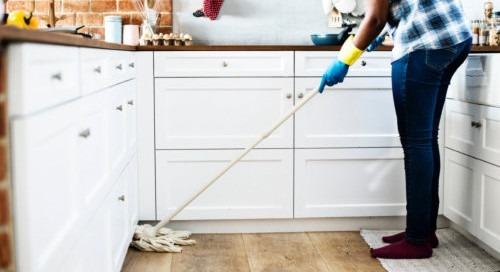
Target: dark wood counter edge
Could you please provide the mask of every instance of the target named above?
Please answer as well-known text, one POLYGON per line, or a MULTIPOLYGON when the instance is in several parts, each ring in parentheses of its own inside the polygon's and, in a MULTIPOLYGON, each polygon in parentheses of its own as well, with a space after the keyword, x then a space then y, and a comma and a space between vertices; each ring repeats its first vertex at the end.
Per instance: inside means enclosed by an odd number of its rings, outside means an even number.
MULTIPOLYGON (((109 43, 99 40, 87 39, 77 35, 48 32, 36 30, 24 30, 9 26, 0 26, 0 45, 13 42, 27 42, 87 47, 122 50, 137 51, 338 51, 341 46, 325 46, 303 45, 213 45, 179 46, 133 46, 109 43)), ((472 46, 472 53, 500 53, 500 46, 472 46)), ((391 51, 393 47, 383 46, 376 51, 391 51)))
POLYGON ((114 49, 136 51, 136 46, 125 45, 109 43, 99 40, 88 39, 78 35, 49 32, 45 32, 38 30, 24 30, 9 26, 0 26, 0 44, 5 46, 5 43, 20 42, 28 42, 48 44, 66 45, 84 47, 90 47, 108 49, 114 49))

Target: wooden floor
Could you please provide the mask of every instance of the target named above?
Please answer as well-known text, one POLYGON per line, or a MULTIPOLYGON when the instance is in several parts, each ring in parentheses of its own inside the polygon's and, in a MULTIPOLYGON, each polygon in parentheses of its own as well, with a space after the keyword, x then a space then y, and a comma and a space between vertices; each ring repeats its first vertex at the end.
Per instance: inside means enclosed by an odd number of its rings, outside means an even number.
POLYGON ((171 271, 180 272, 188 271, 199 272, 211 271, 215 272, 252 271, 293 271, 308 272, 367 271, 372 272, 385 271, 378 260, 370 257, 369 248, 358 232, 305 232, 300 233, 233 234, 196 234, 191 237, 197 241, 196 246, 185 246, 182 253, 146 253, 130 248, 127 254, 122 270, 124 272, 141 272, 158 271, 167 272, 171 271))

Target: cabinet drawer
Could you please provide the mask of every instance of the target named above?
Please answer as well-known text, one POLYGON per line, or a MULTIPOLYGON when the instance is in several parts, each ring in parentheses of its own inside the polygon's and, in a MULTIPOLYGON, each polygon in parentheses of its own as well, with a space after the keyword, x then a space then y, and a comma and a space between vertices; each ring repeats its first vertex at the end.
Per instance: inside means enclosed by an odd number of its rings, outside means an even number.
POLYGON ((178 52, 154 52, 154 71, 155 77, 241 77, 258 76, 262 77, 281 76, 293 76, 293 52, 284 52, 276 51, 269 52, 253 51, 249 52, 229 51, 204 52, 192 51, 190 52, 180 51, 178 52))
MULTIPOLYGON (((174 218, 179 220, 226 219, 289 218, 293 217, 293 151, 289 149, 254 150, 251 152, 174 218)), ((157 186, 156 192, 158 219, 167 216, 182 203, 188 199, 221 171, 232 159, 241 154, 242 150, 174 150, 156 151, 156 182, 157 186)))
MULTIPOLYGON (((392 52, 365 52, 356 63, 351 66, 349 70, 348 77, 353 77, 358 76, 362 77, 373 76, 391 76, 391 70, 392 52)), ((338 51, 297 51, 295 54, 295 76, 322 76, 327 68, 331 63, 334 58, 338 55, 338 51)))
POLYGON ((470 55, 454 76, 449 89, 449 93, 448 97, 457 99, 462 101, 495 106, 500 106, 500 93, 498 89, 500 85, 500 77, 496 76, 500 70, 500 55, 494 54, 477 54, 473 55, 470 55))
POLYGON ((74 47, 33 44, 24 43, 9 46, 8 73, 8 78, 9 110, 11 115, 22 115, 34 112, 78 97, 80 93, 78 75, 78 48, 74 47))
POLYGON ((295 217, 300 218, 328 217, 377 216, 400 216, 406 213, 405 185, 404 180, 404 159, 402 149, 398 148, 362 148, 358 149, 295 149, 295 199, 295 217))
MULTIPOLYGON (((286 112, 293 106, 293 80, 286 78, 268 78, 259 80, 243 78, 217 79, 211 78, 184 79, 174 78, 170 79, 161 78, 155 80, 155 103, 156 145, 157 149, 194 149, 217 148, 244 148, 252 142, 263 133, 286 112)), ((291 148, 293 144, 293 120, 289 119, 257 147, 264 148, 291 148)))
MULTIPOLYGON (((394 105, 392 95, 390 77, 376 77, 369 79, 355 77, 346 79, 344 83, 325 88, 324 92, 311 101, 295 114, 295 148, 348 147, 393 147, 400 146, 400 142, 394 105)), ((296 79, 296 97, 301 94, 310 91, 318 85, 320 79, 314 78, 296 79)))

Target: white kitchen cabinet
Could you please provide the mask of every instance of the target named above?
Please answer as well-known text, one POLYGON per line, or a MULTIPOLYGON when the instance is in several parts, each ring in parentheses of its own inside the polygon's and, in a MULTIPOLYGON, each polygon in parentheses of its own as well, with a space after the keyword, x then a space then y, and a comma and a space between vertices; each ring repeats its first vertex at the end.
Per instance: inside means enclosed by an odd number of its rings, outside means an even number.
MULTIPOLYGON (((293 151, 289 149, 268 149, 264 150, 254 150, 239 162, 184 210, 175 217, 176 220, 231 219, 282 218, 291 218, 293 214, 293 151)), ((179 205, 185 201, 207 183, 235 157, 243 151, 240 150, 166 150, 157 152, 156 158, 157 166, 157 198, 158 216, 162 218, 168 215, 179 205)))
POLYGON ((498 136, 500 132, 500 108, 469 103, 448 99, 446 110, 446 145, 447 147, 472 156, 500 166, 500 139, 498 136))
MULTIPOLYGON (((392 90, 390 78, 386 77, 378 77, 368 78, 357 77, 346 79, 344 83, 325 88, 324 92, 318 95, 300 110, 295 115, 295 148, 302 148, 363 147, 397 147, 401 145, 397 128, 397 122, 392 97, 392 90)), ((298 78, 295 83, 296 99, 300 99, 302 95, 318 86, 320 78, 298 78)))
MULTIPOLYGON (((243 148, 250 144, 293 106, 293 78, 231 78, 227 79, 215 78, 193 78, 189 79, 175 78, 157 78, 155 82, 155 102, 156 148, 161 149, 243 148)), ((290 119, 258 146, 258 148, 293 148, 293 120, 290 119)))
MULTIPOLYGON (((34 66, 51 71, 68 68, 61 72, 61 81, 66 83, 54 92, 54 98, 41 99, 35 102, 21 101, 34 90, 25 89, 25 85, 12 84, 8 86, 8 96, 14 107, 9 113, 11 139, 13 202, 15 231, 14 236, 17 271, 119 271, 133 233, 133 225, 137 223, 137 181, 135 131, 135 106, 126 103, 135 99, 136 86, 133 71, 125 71, 120 77, 116 76, 113 84, 102 89, 86 93, 81 91, 84 87, 79 83, 86 80, 77 69, 81 64, 78 59, 80 49, 75 47, 49 46, 40 46, 40 50, 47 55, 38 56, 39 45, 9 44, 8 58, 32 61, 34 66), (74 52, 75 61, 64 58, 67 52, 74 52), (116 109, 118 104, 124 107, 121 111, 116 109), (65 59, 69 63, 59 66, 65 59), (72 82, 66 82, 67 78, 73 78, 72 82), (72 94, 70 98, 60 94, 72 94), (71 70, 69 64, 76 68, 71 70)), ((8 82, 19 80, 36 86, 38 78, 32 79, 29 75, 12 73, 9 64, 8 82)), ((109 51, 130 61, 135 53, 127 52, 109 51)))
POLYGON ((354 148, 344 148, 340 149, 295 149, 295 186, 294 190, 295 208, 295 217, 299 218, 308 217, 342 217, 365 216, 386 216, 405 215, 406 209, 403 154, 401 148, 374 148, 368 149, 354 148))
POLYGON ((498 215, 498 209, 500 202, 498 195, 500 191, 500 167, 473 158, 450 149, 446 149, 445 202, 444 214, 451 220, 459 225, 473 235, 498 252, 500 252, 500 218, 498 215))

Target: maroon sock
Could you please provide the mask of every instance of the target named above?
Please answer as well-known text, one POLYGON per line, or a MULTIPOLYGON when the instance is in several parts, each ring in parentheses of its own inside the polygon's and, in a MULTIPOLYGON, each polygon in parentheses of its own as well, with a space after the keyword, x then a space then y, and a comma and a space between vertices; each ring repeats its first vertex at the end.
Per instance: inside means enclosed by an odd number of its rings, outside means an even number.
MULTIPOLYGON (((385 243, 393 243, 398 242, 405 239, 406 237, 406 232, 401 232, 396 234, 388 236, 383 236, 382 239, 385 243)), ((433 232, 428 238, 428 242, 431 247, 433 248, 437 248, 439 244, 439 242, 435 232, 433 232)))
POLYGON ((417 259, 430 258, 433 252, 431 247, 428 243, 420 244, 412 244, 404 239, 402 240, 380 248, 370 250, 371 256, 375 258, 398 259, 417 259))

